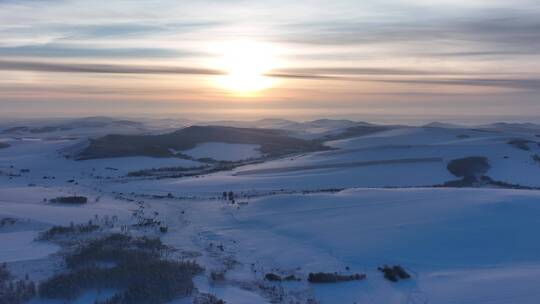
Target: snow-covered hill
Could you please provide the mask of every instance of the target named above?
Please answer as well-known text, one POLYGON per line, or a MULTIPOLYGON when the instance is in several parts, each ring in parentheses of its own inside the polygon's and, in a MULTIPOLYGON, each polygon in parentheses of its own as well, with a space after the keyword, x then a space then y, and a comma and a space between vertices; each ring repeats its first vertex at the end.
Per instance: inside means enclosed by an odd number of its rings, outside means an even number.
MULTIPOLYGON (((96 223, 102 226, 88 235, 95 237, 108 233, 126 233, 137 236, 158 237, 173 250, 170 259, 193 259, 207 270, 193 280, 198 292, 210 293, 230 303, 537 303, 536 287, 540 282, 540 240, 535 232, 540 214, 540 139, 538 126, 530 124, 498 124, 469 127, 435 123, 424 126, 383 126, 345 121, 292 122, 284 120, 264 120, 264 127, 294 143, 329 146, 324 151, 285 153, 269 157, 261 153, 261 144, 286 149, 286 144, 222 140, 217 135, 208 140, 193 137, 188 149, 173 150, 164 157, 137 156, 77 160, 66 157, 87 147, 87 141, 109 127, 74 126, 71 130, 55 130, 63 136, 49 136, 7 132, 0 135, 4 148, 0 149, 0 245, 0 259, 16 277, 42 281, 65 269, 60 257, 71 249, 67 237, 61 242, 37 241, 41 233, 56 225, 69 226, 96 223), (443 187, 445 183, 463 178, 449 171, 447 165, 455 159, 484 158, 489 165, 480 174, 490 178, 467 184, 453 183, 461 188, 443 187), (364 280, 323 284, 310 283, 307 278, 313 272, 368 275, 364 280), (402 265, 411 278, 394 282, 385 279, 377 268, 386 265, 402 265), (87 197, 87 204, 71 205, 54 203, 54 198, 74 195, 87 197), (295 280, 278 282, 264 279, 268 273, 284 278, 294 276, 295 280), (67 137, 67 132, 76 132, 76 138, 67 137)), ((145 121, 141 130, 130 130, 136 135, 167 134, 174 121, 161 120, 156 122, 145 121)), ((80 297, 67 303, 92 303, 113 294, 114 290, 86 290, 80 297)), ((61 303, 65 301, 34 298, 31 303, 61 303)), ((235 127, 248 127, 245 122, 228 122, 235 127)), ((62 125, 66 122, 48 121, 47 125, 62 125)), ((192 303, 189 297, 173 303, 192 303)), ((268 132, 257 127, 255 132, 268 132)))

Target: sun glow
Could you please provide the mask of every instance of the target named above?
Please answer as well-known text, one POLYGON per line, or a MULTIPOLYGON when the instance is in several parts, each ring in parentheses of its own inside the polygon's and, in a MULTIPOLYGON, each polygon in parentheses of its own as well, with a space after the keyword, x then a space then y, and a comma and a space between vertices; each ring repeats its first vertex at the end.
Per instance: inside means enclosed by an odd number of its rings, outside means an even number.
POLYGON ((264 75, 277 67, 276 53, 275 48, 265 43, 248 41, 237 41, 225 43, 219 46, 218 51, 220 55, 217 63, 218 67, 223 70, 226 74, 217 78, 217 85, 240 96, 252 96, 261 91, 271 87, 275 84, 275 80, 264 75))

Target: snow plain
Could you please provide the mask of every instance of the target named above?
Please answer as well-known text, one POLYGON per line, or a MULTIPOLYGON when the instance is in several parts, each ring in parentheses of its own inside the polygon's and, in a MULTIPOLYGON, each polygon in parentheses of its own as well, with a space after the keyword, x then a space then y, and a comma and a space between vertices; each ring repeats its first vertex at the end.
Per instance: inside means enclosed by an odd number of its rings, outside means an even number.
MULTIPOLYGON (((310 299, 325 303, 537 303, 540 280, 540 236, 535 232, 540 222, 540 190, 479 188, 438 188, 434 186, 456 178, 445 169, 450 160, 470 156, 486 156, 491 166, 487 174, 495 180, 532 187, 540 187, 540 166, 532 157, 540 153, 535 128, 502 128, 498 126, 496 130, 458 127, 399 127, 370 135, 327 142, 334 150, 292 156, 205 175, 170 179, 126 179, 125 174, 136 170, 174 166, 197 167, 200 162, 181 159, 137 157, 80 161, 64 158, 61 152, 77 144, 80 139, 45 139, 25 140, 8 136, 2 138, 12 146, 0 150, 0 218, 15 218, 19 223, 0 229, 0 262, 6 262, 16 275, 32 274, 34 262, 50 259, 60 249, 54 244, 34 240, 38 233, 53 225, 68 225, 72 222, 83 223, 91 219, 116 216, 123 223, 132 224, 132 213, 139 208, 136 201, 144 200, 147 213, 157 214, 170 230, 161 237, 164 243, 187 252, 197 252, 196 260, 207 268, 206 274, 195 279, 199 291, 212 293, 230 303, 267 303, 279 301, 259 286, 276 287, 283 292, 281 303, 305 303, 310 299), (309 272, 367 273, 367 280, 330 284, 310 284, 305 279, 309 272), (412 275, 412 279, 395 283, 385 281, 377 266, 400 264, 412 275), (83 206, 55 205, 43 200, 67 194, 79 194, 89 197, 89 203, 83 206), (223 269, 225 262, 235 260, 235 266, 226 272, 226 281, 217 285, 207 279, 210 271, 223 269), (302 281, 277 283, 264 281, 264 273, 299 276, 302 281), (514 138, 529 140, 528 149, 520 149, 507 143, 514 138), (221 198, 222 191, 234 191, 238 198, 235 205, 221 198)), ((194 148, 191 156, 230 160, 258 157, 254 146, 207 143, 194 148)), ((90 303, 107 292, 90 291, 72 303, 90 303)), ((49 273, 63 270, 56 263, 46 263, 49 273)), ((190 303, 192 299, 180 299, 174 303, 190 303)), ((34 299, 31 303, 54 303, 34 299)))

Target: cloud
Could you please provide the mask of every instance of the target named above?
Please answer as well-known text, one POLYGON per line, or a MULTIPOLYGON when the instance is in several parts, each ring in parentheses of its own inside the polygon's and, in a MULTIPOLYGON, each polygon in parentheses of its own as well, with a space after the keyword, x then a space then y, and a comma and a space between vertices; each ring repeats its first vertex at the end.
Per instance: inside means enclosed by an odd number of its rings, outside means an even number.
POLYGON ((111 74, 164 74, 207 75, 223 75, 222 71, 210 69, 185 67, 144 66, 128 65, 93 64, 61 63, 37 62, 23 61, 0 61, 0 70, 28 71, 51 72, 74 73, 88 73, 111 74))
POLYGON ((231 40, 256 40, 276 46, 276 60, 283 68, 269 72, 266 76, 280 78, 275 87, 264 92, 260 98, 295 105, 297 101, 306 101, 298 106, 308 108, 317 100, 330 108, 347 104, 356 106, 368 100, 376 104, 382 100, 388 100, 390 109, 397 100, 418 101, 419 108, 434 103, 456 104, 460 103, 493 108, 495 98, 509 103, 536 104, 540 90, 540 5, 537 0, 456 0, 388 0, 374 1, 342 0, 336 1, 316 0, 291 2, 284 0, 253 1, 241 0, 199 0, 111 1, 105 5, 84 0, 0 0, 0 89, 3 93, 0 101, 31 99, 48 100, 40 104, 44 110, 59 96, 70 101, 86 100, 101 101, 111 99, 140 99, 151 100, 172 99, 221 101, 235 99, 232 93, 213 86, 205 79, 186 79, 182 81, 163 81, 159 75, 223 75, 223 71, 208 67, 219 54, 219 44, 231 40), (33 71, 42 73, 18 73, 5 71, 33 71), (137 75, 155 75, 159 77, 137 77, 137 75), (474 101, 482 95, 482 102, 474 101))
MULTIPOLYGON (((302 79, 309 80, 334 80, 364 82, 397 83, 410 84, 464 86, 474 86, 508 88, 540 91, 540 79, 506 78, 441 78, 452 74, 431 71, 379 68, 307 68, 305 69, 294 69, 265 74, 269 77, 302 79), (408 76, 404 79, 364 78, 359 76, 408 76), (424 79, 425 76, 439 76, 434 79, 424 79), (294 73, 301 71, 305 73, 294 73)), ((171 67, 157 66, 94 64, 60 63, 25 61, 0 61, 0 70, 33 71, 43 72, 76 73, 119 74, 138 74, 143 75, 147 74, 186 75, 225 75, 226 73, 220 70, 188 67, 171 67)))
POLYGON ((540 79, 530 79, 516 78, 500 79, 502 78, 494 79, 467 78, 459 79, 450 79, 438 79, 432 80, 428 79, 406 80, 374 79, 373 81, 379 82, 394 83, 416 84, 427 85, 441 85, 464 86, 470 86, 491 87, 502 88, 519 89, 540 92, 540 79))
POLYGON ((465 74, 461 72, 445 71, 434 71, 414 69, 392 68, 370 68, 348 67, 323 67, 319 68, 314 67, 310 68, 281 69, 277 73, 284 75, 334 75, 332 76, 340 75, 357 76, 366 75, 370 76, 374 75, 407 76, 430 75, 461 75, 465 74))
POLYGON ((163 33, 175 33, 179 31, 186 32, 215 27, 223 24, 224 23, 211 21, 205 22, 201 21, 199 22, 193 21, 191 22, 174 22, 162 23, 156 22, 152 24, 136 23, 132 22, 112 23, 96 24, 68 26, 60 24, 51 27, 52 30, 63 31, 70 37, 85 38, 99 38, 103 39, 110 38, 123 38, 137 36, 145 36, 163 33))
POLYGON ((40 45, 30 45, 11 47, 0 47, 0 56, 14 57, 67 58, 79 58, 83 57, 88 58, 172 58, 190 56, 198 56, 203 54, 185 50, 181 50, 161 48, 103 48, 77 47, 58 44, 44 44, 40 45))
POLYGON ((407 20, 383 19, 379 21, 370 20, 364 21, 339 20, 319 22, 289 23, 281 25, 282 29, 282 34, 274 38, 279 41, 292 43, 328 46, 376 45, 382 48, 386 48, 400 54, 424 55, 429 56, 430 53, 440 56, 467 56, 496 54, 501 55, 528 54, 540 55, 540 9, 533 9, 529 11, 509 9, 503 12, 499 11, 483 14, 472 14, 461 16, 439 16, 427 17, 419 15, 416 20, 407 20), (456 51, 448 52, 449 47, 456 51))
POLYGON ((462 86, 485 87, 504 88, 534 91, 540 91, 540 79, 528 78, 527 79, 521 78, 450 78, 440 77, 444 75, 433 72, 420 71, 415 74, 414 71, 406 72, 408 71, 382 69, 379 71, 376 69, 369 69, 363 70, 361 69, 353 74, 343 75, 307 74, 271 73, 266 75, 271 77, 301 79, 312 80, 329 80, 359 82, 392 83, 397 84, 422 85, 431 86, 435 85, 440 86, 462 86), (402 79, 368 78, 358 76, 384 76, 420 76, 418 77, 409 77, 402 79), (438 77, 433 79, 418 78, 427 75, 435 75, 438 77))

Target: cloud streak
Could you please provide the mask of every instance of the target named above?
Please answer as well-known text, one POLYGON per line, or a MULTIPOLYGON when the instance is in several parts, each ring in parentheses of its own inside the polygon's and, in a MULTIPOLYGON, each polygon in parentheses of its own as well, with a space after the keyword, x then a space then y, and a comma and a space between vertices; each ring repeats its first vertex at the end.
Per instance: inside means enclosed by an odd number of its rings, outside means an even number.
MULTIPOLYGON (((506 78, 441 78, 453 74, 430 71, 400 69, 376 68, 311 68, 309 69, 299 69, 265 74, 270 77, 289 79, 346 81, 390 83, 401 84, 428 85, 473 86, 507 88, 540 91, 540 79, 506 78), (410 77, 405 79, 363 78, 358 76, 405 76, 410 77), (423 79, 418 77, 437 76, 437 79, 423 79)), ((188 67, 138 66, 99 64, 77 64, 38 62, 10 61, 0 61, 0 70, 31 71, 61 73, 121 74, 156 75, 180 75, 213 76, 226 75, 226 72, 215 69, 207 69, 188 67)))
POLYGON ((185 50, 180 50, 161 48, 99 48, 95 47, 91 48, 85 48, 54 44, 44 44, 42 45, 32 45, 12 47, 0 47, 0 56, 9 57, 24 57, 55 58, 143 58, 175 58, 191 56, 191 57, 205 55, 185 50))
MULTIPOLYGON (((286 1, 282 0, 253 1, 239 0, 224 1, 200 0, 111 1, 107 6, 84 0, 54 0, 48 1, 26 0, 0 0, 0 87, 2 91, 0 102, 10 105, 10 97, 49 100, 59 97, 100 101, 125 98, 184 100, 179 106, 192 107, 196 101, 230 101, 238 98, 232 91, 223 89, 211 79, 226 74, 221 68, 228 65, 217 62, 224 55, 218 46, 233 41, 255 40, 276 48, 276 67, 265 75, 274 78, 275 86, 261 94, 260 100, 272 101, 303 102, 306 108, 316 100, 332 108, 369 101, 391 100, 376 96, 400 94, 395 99, 417 100, 427 107, 452 93, 452 102, 463 104, 473 103, 482 95, 491 101, 496 93, 500 104, 504 104, 502 94, 511 103, 532 104, 540 99, 540 3, 534 0, 478 0, 468 1, 386 0, 382 1, 335 0, 286 1), (181 81, 160 75, 185 76, 181 81)), ((476 108, 492 105, 487 100, 476 108)))
POLYGON ((108 74, 163 74, 186 75, 223 75, 224 72, 217 70, 200 68, 182 67, 143 66, 112 65, 108 64, 84 64, 62 63, 34 62, 14 61, 0 61, 0 70, 25 71, 53 72, 64 73, 85 73, 108 74))

